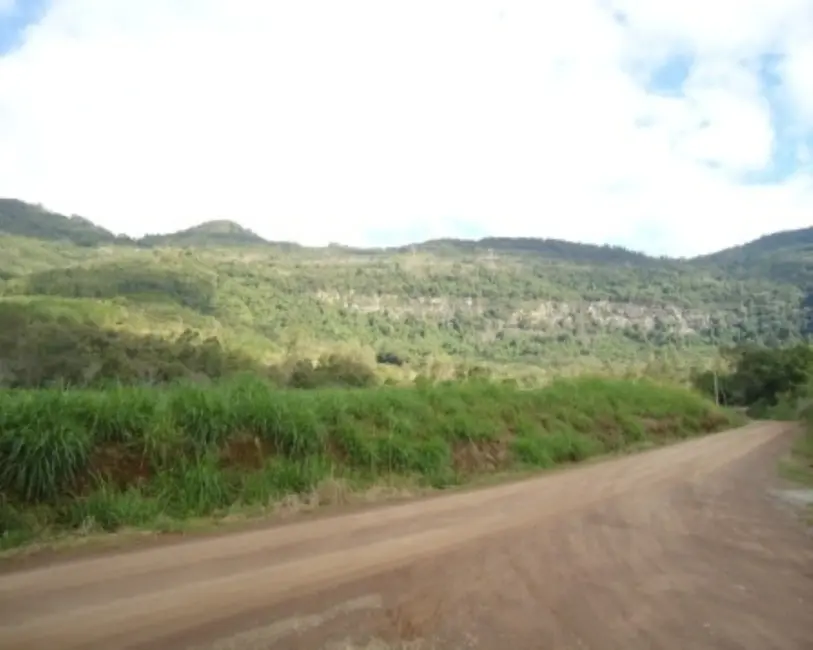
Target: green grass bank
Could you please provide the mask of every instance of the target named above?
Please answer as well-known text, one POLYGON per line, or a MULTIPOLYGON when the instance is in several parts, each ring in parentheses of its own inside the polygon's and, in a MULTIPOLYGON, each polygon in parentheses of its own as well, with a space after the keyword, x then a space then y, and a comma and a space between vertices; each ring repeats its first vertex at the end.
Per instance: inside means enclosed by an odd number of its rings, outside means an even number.
POLYGON ((281 390, 249 378, 209 386, 125 387, 100 390, 19 390, 0 392, 0 543, 7 548, 59 534, 92 530, 113 531, 123 527, 171 529, 192 518, 223 516, 241 509, 265 509, 289 495, 306 494, 327 480, 341 480, 357 490, 400 477, 432 488, 461 484, 488 473, 551 467, 647 443, 657 443, 707 433, 737 424, 735 417, 691 391, 648 382, 584 378, 558 381, 542 389, 529 391, 507 384, 469 382, 456 384, 358 389, 281 390))
MULTIPOLYGON (((797 440, 793 448, 788 469, 789 478, 808 486, 813 486, 813 402, 809 401, 800 410, 800 414, 804 427, 804 431, 797 440)), ((810 512, 813 513, 813 507, 810 512)))

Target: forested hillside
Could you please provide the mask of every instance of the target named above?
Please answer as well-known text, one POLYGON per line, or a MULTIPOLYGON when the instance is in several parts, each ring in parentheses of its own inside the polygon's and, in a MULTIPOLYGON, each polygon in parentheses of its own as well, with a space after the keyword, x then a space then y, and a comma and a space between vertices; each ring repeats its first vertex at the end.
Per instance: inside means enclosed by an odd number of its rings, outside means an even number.
POLYGON ((787 282, 810 290, 813 286, 813 227, 809 228, 780 232, 765 236, 742 246, 731 248, 692 261, 697 266, 708 265, 721 269, 735 277, 745 278, 754 277, 762 277, 779 282, 787 282))
POLYGON ((182 376, 213 377, 248 369, 307 383, 304 360, 332 354, 334 366, 347 362, 342 381, 358 382, 361 367, 374 366, 394 380, 416 372, 438 377, 485 371, 527 377, 585 369, 616 372, 684 368, 710 362, 718 346, 747 342, 777 345, 804 340, 813 330, 813 229, 774 235, 739 248, 692 260, 658 259, 617 248, 532 239, 441 240, 394 249, 356 250, 336 246, 314 249, 267 241, 232 222, 211 222, 183 232, 134 240, 117 236, 79 217, 68 218, 14 200, 0 200, 0 385, 41 385, 57 380, 83 384, 113 380, 162 381, 182 376))
POLYGON ((12 199, 0 199, 0 232, 13 235, 18 235, 56 241, 68 241, 78 245, 89 246, 115 242, 117 238, 114 234, 81 217, 76 216, 68 217, 52 213, 39 206, 12 199))

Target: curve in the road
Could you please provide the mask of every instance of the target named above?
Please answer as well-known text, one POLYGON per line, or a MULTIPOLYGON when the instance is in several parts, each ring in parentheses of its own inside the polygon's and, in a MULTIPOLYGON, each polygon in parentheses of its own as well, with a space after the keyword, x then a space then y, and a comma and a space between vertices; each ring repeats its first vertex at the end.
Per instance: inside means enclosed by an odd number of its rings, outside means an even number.
POLYGON ((542 638, 555 647, 813 649, 813 584, 804 568, 813 556, 800 528, 772 507, 757 481, 788 436, 788 425, 761 423, 665 448, 493 488, 461 493, 348 515, 119 554, 66 562, 0 575, 0 649, 46 649, 321 647, 348 631, 357 636, 436 638, 477 647, 536 648, 542 638), (771 599, 758 611, 749 609, 754 589, 771 599), (705 621, 680 620, 680 616, 704 616, 705 621))

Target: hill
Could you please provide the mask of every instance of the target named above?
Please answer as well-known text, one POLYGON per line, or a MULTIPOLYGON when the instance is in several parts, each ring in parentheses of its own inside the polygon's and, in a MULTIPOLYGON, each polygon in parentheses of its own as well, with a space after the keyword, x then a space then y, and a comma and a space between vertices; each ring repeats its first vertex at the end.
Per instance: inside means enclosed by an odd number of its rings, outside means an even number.
POLYGON ((498 254, 523 254, 534 255, 552 261, 564 261, 572 263, 604 264, 648 266, 662 265, 667 261, 663 258, 655 258, 617 246, 585 244, 553 239, 525 238, 501 238, 491 237, 477 240, 443 239, 429 241, 399 248, 402 252, 416 249, 432 253, 459 252, 498 254))
MULTIPOLYGON (((0 227, 0 262, 0 385, 38 385, 58 378, 76 383, 127 379, 157 381, 179 376, 211 376, 261 367, 288 375, 309 371, 297 361, 338 353, 367 366, 378 364, 378 372, 393 378, 417 372, 440 378, 483 371, 531 379, 568 372, 687 372, 690 366, 710 363, 718 346, 747 341, 776 345, 804 340, 813 332, 813 294, 809 280, 813 257, 807 243, 810 232, 780 233, 736 249, 692 260, 659 259, 622 249, 549 240, 494 238, 477 241, 441 240, 392 249, 357 250, 338 246, 317 249, 271 243, 231 222, 212 222, 178 233, 130 241, 86 223, 19 203, 0 227)), ((346 375, 356 382, 359 365, 349 364, 346 375)))
POLYGON ((737 261, 760 259, 761 257, 792 252, 798 252, 809 253, 813 252, 813 227, 779 232, 764 236, 740 246, 734 247, 694 259, 720 263, 729 263, 737 261))
POLYGON ((269 243, 258 235, 234 222, 226 220, 208 221, 191 228, 174 233, 162 235, 147 235, 139 240, 139 244, 145 246, 167 246, 184 247, 207 246, 234 246, 261 245, 269 243))
POLYGON ((47 210, 41 206, 29 204, 15 199, 0 199, 0 233, 44 240, 70 242, 80 246, 100 246, 114 244, 134 245, 148 247, 243 246, 269 243, 258 235, 234 222, 226 220, 209 221, 185 230, 161 235, 148 235, 139 239, 135 239, 120 235, 118 236, 80 216, 67 216, 47 210))
POLYGON ((722 269, 733 276, 743 278, 759 276, 781 282, 787 282, 804 288, 808 295, 813 296, 813 227, 770 234, 741 246, 726 249, 694 260, 695 265, 710 265, 722 269))
POLYGON ((79 216, 68 217, 51 212, 39 206, 12 199, 0 199, 0 232, 27 237, 56 241, 68 241, 81 246, 92 246, 115 243, 120 240, 111 232, 79 216))

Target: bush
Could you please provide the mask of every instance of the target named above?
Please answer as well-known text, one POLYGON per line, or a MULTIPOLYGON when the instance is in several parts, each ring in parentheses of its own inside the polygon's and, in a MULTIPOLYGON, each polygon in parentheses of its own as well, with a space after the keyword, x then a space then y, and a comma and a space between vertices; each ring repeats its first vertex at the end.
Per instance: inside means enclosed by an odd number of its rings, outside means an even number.
POLYGON ((333 386, 343 386, 359 388, 373 386, 378 383, 378 379, 374 371, 362 362, 339 355, 334 354, 324 357, 316 364, 307 359, 301 359, 295 362, 288 379, 288 383, 291 387, 309 389, 333 386))

